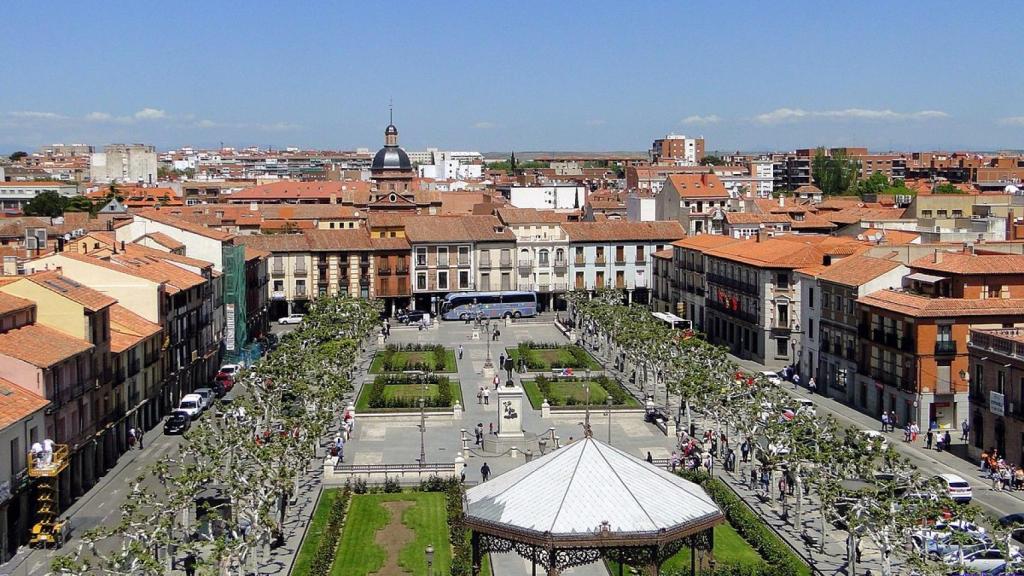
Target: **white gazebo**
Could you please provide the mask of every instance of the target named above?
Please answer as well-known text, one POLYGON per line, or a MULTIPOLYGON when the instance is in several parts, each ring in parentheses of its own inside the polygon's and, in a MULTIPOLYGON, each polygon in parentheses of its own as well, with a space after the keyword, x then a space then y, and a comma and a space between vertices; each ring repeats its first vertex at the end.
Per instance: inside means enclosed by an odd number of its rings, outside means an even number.
POLYGON ((710 552, 713 544, 712 528, 724 520, 724 514, 700 486, 595 439, 588 433, 584 438, 466 491, 465 522, 472 531, 474 574, 478 574, 481 555, 484 551, 514 551, 533 562, 534 574, 539 563, 552 576, 569 567, 587 564, 604 557, 634 566, 643 566, 649 574, 657 575, 662 563, 685 546, 710 552))

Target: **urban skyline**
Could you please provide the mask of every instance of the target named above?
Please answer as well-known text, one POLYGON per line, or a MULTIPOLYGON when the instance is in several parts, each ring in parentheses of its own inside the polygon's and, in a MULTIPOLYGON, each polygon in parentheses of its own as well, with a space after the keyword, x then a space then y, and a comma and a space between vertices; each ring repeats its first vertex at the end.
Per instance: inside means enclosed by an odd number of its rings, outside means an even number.
POLYGON ((819 13, 812 3, 796 3, 767 12, 750 2, 725 7, 657 4, 632 7, 629 15, 594 4, 533 5, 515 13, 488 6, 361 6, 358 12, 328 5, 311 12, 257 2, 247 11, 184 2, 176 13, 153 15, 147 7, 128 4, 100 13, 69 4, 40 21, 28 7, 11 6, 0 28, 0 46, 19 57, 8 62, 9 78, 33 78, 33 82, 14 82, 0 96, 0 150, 30 149, 54 142, 148 142, 162 148, 227 145, 346 149, 376 146, 392 98, 406 147, 487 150, 644 150, 651 134, 670 130, 706 138, 718 150, 781 150, 812 146, 866 146, 874 150, 937 149, 990 150, 1020 147, 1024 108, 1006 96, 1024 89, 1018 62, 999 56, 1023 8, 1009 3, 981 12, 942 2, 927 11, 913 5, 860 4, 819 13))

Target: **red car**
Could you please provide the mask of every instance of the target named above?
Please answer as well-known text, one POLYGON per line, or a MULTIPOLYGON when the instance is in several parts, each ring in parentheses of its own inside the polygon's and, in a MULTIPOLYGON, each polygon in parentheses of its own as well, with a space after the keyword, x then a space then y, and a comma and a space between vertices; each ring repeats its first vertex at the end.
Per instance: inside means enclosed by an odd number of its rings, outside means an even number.
POLYGON ((233 378, 230 374, 227 374, 222 372, 217 374, 215 380, 223 386, 225 392, 230 391, 233 387, 234 383, 233 378))

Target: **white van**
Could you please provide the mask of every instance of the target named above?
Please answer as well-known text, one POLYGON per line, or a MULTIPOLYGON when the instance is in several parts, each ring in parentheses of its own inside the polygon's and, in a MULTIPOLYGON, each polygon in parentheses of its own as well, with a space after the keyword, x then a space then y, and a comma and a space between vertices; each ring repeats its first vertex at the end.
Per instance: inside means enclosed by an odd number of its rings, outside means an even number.
POLYGON ((201 396, 197 394, 187 394, 182 397, 177 409, 188 414, 190 418, 194 420, 196 418, 202 413, 203 407, 203 400, 201 396))

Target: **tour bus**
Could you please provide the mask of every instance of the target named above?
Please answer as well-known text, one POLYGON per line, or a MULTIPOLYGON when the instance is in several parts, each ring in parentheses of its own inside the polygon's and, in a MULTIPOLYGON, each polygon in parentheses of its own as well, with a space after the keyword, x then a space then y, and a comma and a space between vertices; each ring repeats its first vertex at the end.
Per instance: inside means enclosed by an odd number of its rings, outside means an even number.
POLYGON ((685 330, 692 330, 692 321, 684 319, 674 314, 666 312, 652 312, 652 316, 674 329, 685 330))
POLYGON ((502 291, 500 292, 470 292, 450 293, 444 299, 441 311, 441 317, 445 320, 465 320, 479 317, 483 318, 532 317, 537 314, 537 298, 536 293, 527 291, 502 291))

